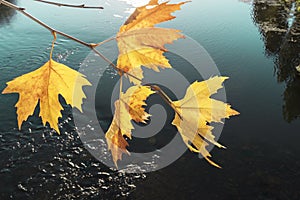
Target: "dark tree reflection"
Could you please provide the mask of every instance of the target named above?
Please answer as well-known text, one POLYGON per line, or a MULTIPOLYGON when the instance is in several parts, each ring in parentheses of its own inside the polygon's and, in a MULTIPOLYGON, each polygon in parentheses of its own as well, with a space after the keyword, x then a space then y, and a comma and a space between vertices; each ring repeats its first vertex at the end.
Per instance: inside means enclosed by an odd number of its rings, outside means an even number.
POLYGON ((275 56, 275 68, 278 82, 285 82, 287 86, 284 95, 283 116, 286 121, 290 122, 300 116, 300 79, 299 72, 295 69, 300 63, 300 12, 297 11, 297 4, 295 1, 277 0, 255 0, 253 3, 253 19, 258 26, 265 44, 266 56, 275 56))
MULTIPOLYGON (((16 12, 16 11, 10 8, 9 8, 6 6, 0 4, 0 25, 3 24, 8 23, 11 18, 13 17, 16 12)), ((16 3, 16 1, 14 0, 7 0, 12 3, 16 3)))

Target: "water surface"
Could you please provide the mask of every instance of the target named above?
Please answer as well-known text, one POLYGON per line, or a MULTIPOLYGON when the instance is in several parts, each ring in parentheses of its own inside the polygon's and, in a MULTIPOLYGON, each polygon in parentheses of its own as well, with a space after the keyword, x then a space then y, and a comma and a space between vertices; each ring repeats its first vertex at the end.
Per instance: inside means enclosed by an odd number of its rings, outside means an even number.
MULTIPOLYGON (((222 170, 211 167, 203 160, 189 152, 167 168, 147 174, 124 174, 110 170, 93 158, 83 146, 75 130, 68 106, 61 124, 63 134, 59 136, 47 128, 43 128, 37 114, 25 123, 21 131, 17 130, 15 107, 18 95, 0 95, 0 199, 18 199, 22 198, 33 199, 150 199, 299 199, 300 176, 299 172, 300 162, 299 154, 300 106, 300 78, 294 67, 299 66, 300 30, 300 14, 292 12, 293 4, 275 1, 271 4, 261 0, 248 4, 233 0, 216 1, 202 0, 193 2, 184 6, 183 11, 177 13, 177 20, 163 24, 167 27, 178 28, 204 46, 216 63, 222 75, 231 77, 225 84, 229 102, 242 114, 226 122, 220 141, 229 148, 224 151, 215 148, 212 152, 215 160, 223 166, 222 170)), ((23 16, 5 8, 0 7, 0 90, 4 89, 7 81, 38 68, 40 64, 47 61, 52 37, 46 30, 23 16)), ((108 0, 99 2, 106 8, 102 11, 81 10, 48 6, 37 2, 18 0, 17 4, 27 9, 30 13, 54 27, 88 42, 101 41, 115 34, 128 15, 129 7, 124 1, 108 0)), ((67 39, 59 37, 54 54, 55 59, 77 70, 87 55, 89 50, 67 39)), ((108 69, 106 75, 106 82, 113 84, 119 79, 114 72, 108 69)), ((108 123, 113 116, 109 113, 99 119, 104 123, 108 123)), ((175 131, 168 126, 163 133, 167 137, 175 131)), ((99 1, 92 0, 88 4, 98 5, 99 1)), ((105 106, 96 106, 100 114, 105 106)), ((74 3, 83 3, 78 0, 74 3)), ((97 94, 100 99, 102 94, 97 94)))

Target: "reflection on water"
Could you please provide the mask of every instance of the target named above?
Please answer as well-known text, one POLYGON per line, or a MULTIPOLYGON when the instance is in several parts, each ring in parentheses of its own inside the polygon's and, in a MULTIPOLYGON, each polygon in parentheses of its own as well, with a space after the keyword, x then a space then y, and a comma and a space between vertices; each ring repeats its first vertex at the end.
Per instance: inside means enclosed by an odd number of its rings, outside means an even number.
MULTIPOLYGON (((0 4, 0 25, 6 23, 8 23, 11 18, 15 15, 16 11, 12 9, 11 9, 6 6, 0 4)), ((13 3, 17 3, 16 2, 15 0, 9 0, 9 2, 13 3)))
POLYGON ((299 93, 300 89, 300 76, 296 69, 296 68, 300 63, 300 12, 296 10, 298 6, 296 2, 292 1, 275 0, 271 1, 265 0, 255 0, 253 4, 253 19, 259 28, 265 44, 266 56, 275 56, 275 68, 278 82, 285 82, 287 86, 284 94, 283 116, 286 121, 290 122, 299 117, 300 115, 300 97, 299 93))

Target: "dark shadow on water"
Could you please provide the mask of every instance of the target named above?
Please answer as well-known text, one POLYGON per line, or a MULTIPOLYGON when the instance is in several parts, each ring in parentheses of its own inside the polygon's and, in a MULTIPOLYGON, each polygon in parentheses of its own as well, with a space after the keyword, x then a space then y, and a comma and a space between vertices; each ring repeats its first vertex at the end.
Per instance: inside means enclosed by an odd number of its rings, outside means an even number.
MULTIPOLYGON (((0 5, 0 25, 4 24, 9 23, 9 22, 16 13, 16 11, 15 10, 1 4, 0 5)), ((10 2, 15 4, 16 2, 16 0, 7 0, 10 2)))
POLYGON ((278 82, 282 82, 286 83, 286 89, 283 95, 284 104, 283 107, 283 116, 286 121, 290 122, 300 117, 300 79, 299 72, 295 69, 300 63, 300 13, 297 9, 297 3, 293 1, 274 0, 270 1, 259 0, 255 0, 253 4, 253 20, 258 26, 265 44, 265 52, 267 56, 274 57, 275 69, 278 82))

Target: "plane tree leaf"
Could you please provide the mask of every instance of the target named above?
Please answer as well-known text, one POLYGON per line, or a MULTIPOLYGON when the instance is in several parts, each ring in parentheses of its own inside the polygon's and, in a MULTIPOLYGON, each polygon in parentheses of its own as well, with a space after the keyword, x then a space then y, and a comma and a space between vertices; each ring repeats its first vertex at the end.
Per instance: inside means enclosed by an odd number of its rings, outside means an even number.
POLYGON ((176 40, 184 37, 179 30, 153 27, 159 23, 174 19, 176 17, 171 15, 174 11, 180 10, 181 5, 185 4, 186 2, 175 4, 169 4, 166 2, 159 4, 157 0, 151 0, 147 5, 137 8, 120 29, 116 39, 118 44, 119 51, 119 55, 117 63, 117 67, 124 72, 128 72, 134 76, 129 76, 130 81, 136 84, 140 84, 143 76, 142 66, 152 69, 159 72, 159 68, 171 68, 169 61, 164 55, 167 50, 165 47, 166 44, 170 44, 176 40))
POLYGON ((39 114, 42 120, 43 124, 49 123, 50 127, 54 129, 59 133, 58 120, 62 116, 61 111, 63 108, 59 101, 59 95, 63 96, 67 104, 77 108, 81 111, 83 99, 86 97, 81 87, 90 85, 89 81, 86 80, 82 74, 70 68, 51 59, 37 70, 18 77, 7 83, 7 86, 2 93, 4 94, 13 93, 19 93, 19 99, 16 105, 18 118, 18 125, 20 129, 23 122, 27 120, 30 115, 33 115, 34 111, 38 104, 40 109, 39 114))
POLYGON ((188 87, 186 94, 183 99, 173 102, 177 112, 176 111, 175 117, 172 124, 176 126, 178 130, 181 135, 183 140, 189 149, 193 152, 199 153, 211 164, 217 167, 221 167, 209 159, 212 156, 206 148, 210 143, 220 148, 226 148, 217 142, 212 132, 213 127, 208 124, 215 122, 222 122, 222 119, 228 118, 231 116, 238 115, 239 113, 232 109, 230 105, 223 102, 211 98, 211 95, 215 94, 218 90, 222 88, 222 84, 228 77, 214 77, 204 81, 200 82, 196 81, 188 87))
POLYGON ((117 161, 122 159, 122 154, 130 154, 126 148, 128 147, 128 143, 124 137, 125 136, 131 140, 131 133, 134 128, 132 124, 132 120, 139 123, 139 122, 146 123, 146 121, 150 116, 145 110, 146 105, 145 101, 148 97, 154 93, 149 87, 145 86, 132 86, 127 90, 125 94, 121 92, 120 97, 115 103, 115 110, 113 119, 111 124, 108 130, 105 135, 108 145, 108 149, 111 151, 114 163, 117 167, 117 161))

